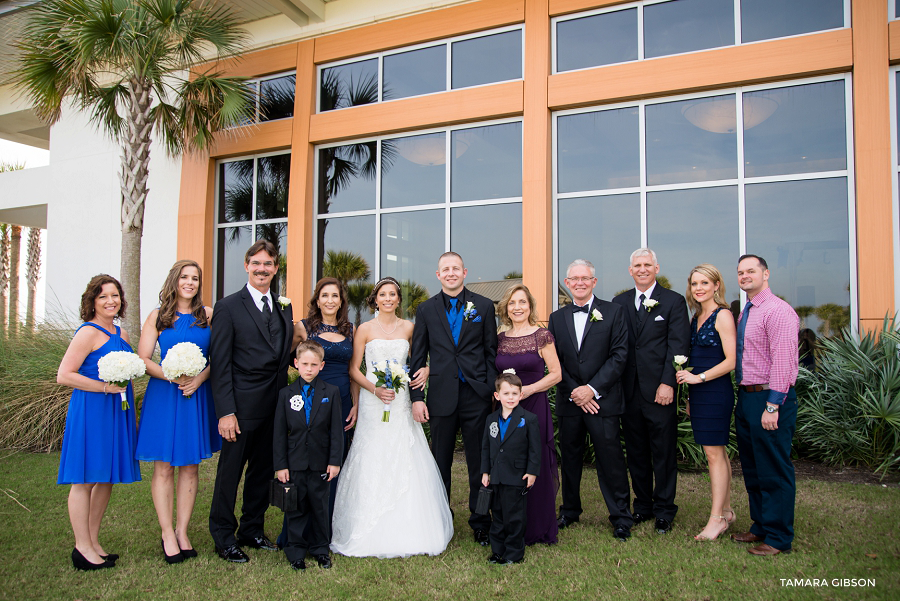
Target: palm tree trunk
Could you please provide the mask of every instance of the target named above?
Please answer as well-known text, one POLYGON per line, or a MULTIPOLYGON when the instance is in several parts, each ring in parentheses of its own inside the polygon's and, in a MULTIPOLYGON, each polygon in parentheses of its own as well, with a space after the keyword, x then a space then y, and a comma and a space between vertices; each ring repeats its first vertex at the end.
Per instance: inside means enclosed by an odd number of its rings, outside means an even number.
POLYGON ((10 226, 6 224, 0 224, 0 335, 5 336, 7 328, 8 314, 7 306, 8 298, 7 290, 9 281, 9 255, 10 245, 9 234, 10 226))
POLYGON ((38 281, 40 276, 41 260, 41 232, 40 228, 29 227, 27 254, 26 261, 26 277, 28 286, 25 327, 28 332, 34 331, 35 322, 36 300, 36 290, 38 281))
POLYGON ((122 200, 121 220, 122 226, 121 264, 120 269, 123 287, 128 306, 124 326, 136 342, 140 331, 140 317, 141 243, 145 202, 148 192, 147 186, 152 124, 149 119, 152 100, 149 87, 139 80, 133 80, 130 86, 131 99, 126 126, 126 133, 123 151, 120 181, 122 200))
POLYGON ((22 227, 17 225, 11 225, 10 251, 9 300, 9 331, 12 336, 18 334, 19 326, 19 268, 20 258, 21 236, 22 227))

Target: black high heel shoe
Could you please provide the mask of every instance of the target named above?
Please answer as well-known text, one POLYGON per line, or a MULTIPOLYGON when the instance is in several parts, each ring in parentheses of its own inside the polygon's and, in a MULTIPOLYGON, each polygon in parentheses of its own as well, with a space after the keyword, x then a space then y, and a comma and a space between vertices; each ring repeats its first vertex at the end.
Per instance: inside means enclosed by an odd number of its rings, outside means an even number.
POLYGON ((100 555, 100 557, 106 561, 108 561, 114 563, 118 560, 120 556, 119 555, 114 553, 109 553, 111 554, 104 555, 100 555))
POLYGON ((88 571, 109 568, 116 567, 113 562, 106 560, 99 564, 95 564, 86 559, 75 547, 74 547, 71 555, 73 567, 78 570, 88 571))
POLYGON ((175 564, 183 562, 185 558, 182 552, 179 549, 179 552, 173 555, 166 554, 164 541, 161 538, 161 544, 164 556, 166 563, 171 564, 175 564))
POLYGON ((190 549, 180 549, 181 553, 185 559, 194 558, 198 556, 198 554, 196 550, 192 548, 190 549))

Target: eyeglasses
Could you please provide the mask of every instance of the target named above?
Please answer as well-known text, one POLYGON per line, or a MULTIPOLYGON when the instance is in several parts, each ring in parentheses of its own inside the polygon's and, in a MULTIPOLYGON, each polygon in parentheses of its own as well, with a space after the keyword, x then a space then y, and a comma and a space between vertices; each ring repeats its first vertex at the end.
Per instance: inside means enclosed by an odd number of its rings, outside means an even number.
POLYGON ((592 277, 567 277, 566 279, 572 282, 577 283, 589 283, 591 282, 596 278, 592 277))

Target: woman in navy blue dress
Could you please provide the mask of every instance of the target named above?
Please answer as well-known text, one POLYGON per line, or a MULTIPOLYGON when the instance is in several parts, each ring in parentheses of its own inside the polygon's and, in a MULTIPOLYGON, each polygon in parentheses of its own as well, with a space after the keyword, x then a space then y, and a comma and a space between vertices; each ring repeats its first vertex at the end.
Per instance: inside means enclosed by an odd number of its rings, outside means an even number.
POLYGON ((60 364, 57 383, 74 388, 68 407, 57 484, 71 484, 68 500, 68 511, 75 538, 75 546, 71 555, 75 569, 90 570, 114 567, 118 555, 107 553, 99 542, 99 531, 111 494, 113 484, 140 481, 140 469, 133 455, 136 440, 134 402, 131 382, 124 388, 101 381, 98 375, 98 360, 112 351, 131 351, 127 334, 114 324, 114 319, 124 317, 127 305, 121 285, 115 278, 102 274, 92 278, 81 298, 80 316, 84 323, 77 330, 60 364), (123 411, 119 393, 126 391, 129 408, 123 411))
POLYGON ((222 442, 218 431, 209 381, 209 364, 197 377, 182 376, 172 382, 167 379, 160 366, 151 359, 158 342, 162 360, 173 346, 182 342, 190 342, 199 346, 208 362, 211 309, 204 306, 201 298, 202 276, 199 265, 195 261, 183 260, 173 264, 160 293, 160 306, 150 313, 143 327, 137 354, 145 361, 150 380, 143 400, 135 459, 154 462, 151 493, 161 529, 161 545, 166 563, 176 563, 197 555, 189 539, 187 531, 198 489, 198 464, 221 448, 222 442), (175 467, 178 467, 177 488, 175 482, 175 467), (173 524, 173 507, 176 497, 175 520, 173 524))
POLYGON ((731 504, 731 464, 726 452, 735 397, 730 375, 735 366, 736 350, 736 330, 733 317, 725 300, 725 287, 720 273, 712 264, 701 264, 694 268, 689 275, 686 296, 689 308, 693 311, 690 365, 693 371, 681 370, 676 373, 677 382, 689 384, 690 392, 687 410, 696 442, 702 446, 708 459, 712 498, 711 514, 706 527, 693 538, 697 540, 713 540, 726 531, 735 519, 731 504))

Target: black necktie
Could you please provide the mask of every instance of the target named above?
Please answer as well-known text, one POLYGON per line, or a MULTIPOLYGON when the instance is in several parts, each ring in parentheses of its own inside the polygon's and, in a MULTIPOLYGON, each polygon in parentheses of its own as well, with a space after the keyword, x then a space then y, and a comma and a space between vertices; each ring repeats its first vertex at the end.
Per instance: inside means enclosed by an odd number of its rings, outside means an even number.
POLYGON ((275 324, 272 318, 272 312, 268 302, 269 300, 268 296, 263 296, 262 299, 263 307, 262 311, 263 319, 266 324, 269 333, 270 341, 274 343, 276 337, 275 324))
POLYGON ((577 313, 578 312, 582 312, 586 314, 589 312, 590 303, 587 304, 583 306, 574 305, 574 307, 573 311, 577 313))
POLYGON ((646 299, 646 295, 642 293, 639 297, 639 304, 637 308, 637 315, 638 321, 641 325, 644 321, 646 316, 647 311, 645 310, 644 303, 646 299))

